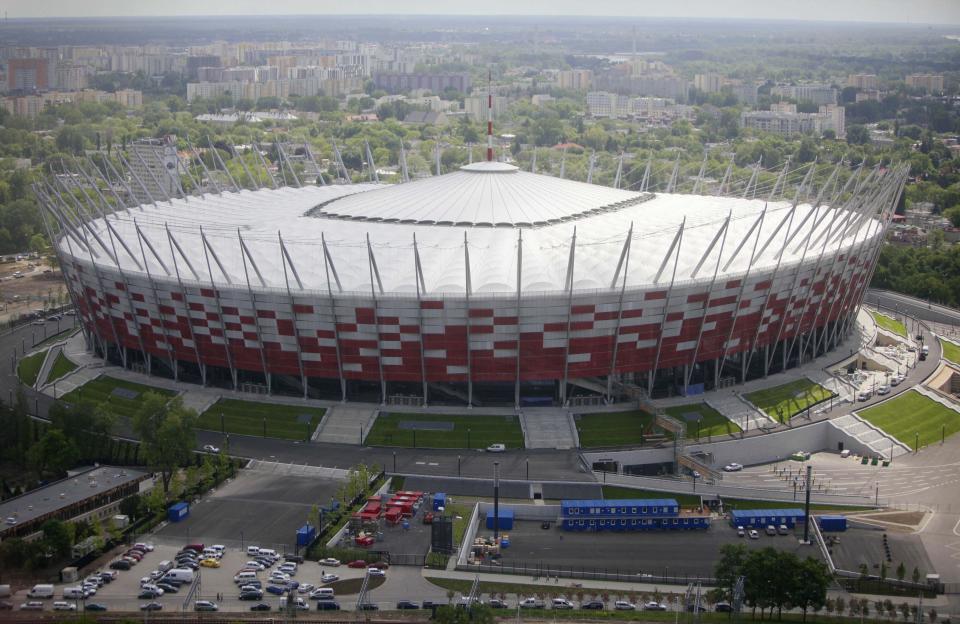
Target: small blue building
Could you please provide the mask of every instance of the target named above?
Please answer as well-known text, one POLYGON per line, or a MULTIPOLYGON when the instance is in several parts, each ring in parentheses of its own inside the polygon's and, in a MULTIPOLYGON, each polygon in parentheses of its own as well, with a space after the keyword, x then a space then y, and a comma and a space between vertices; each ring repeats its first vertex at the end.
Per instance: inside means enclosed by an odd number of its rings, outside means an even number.
POLYGON ((816 517, 821 531, 828 532, 844 532, 847 528, 847 517, 843 515, 820 515, 816 517))
POLYGON ((307 524, 298 529, 296 534, 297 545, 302 547, 311 545, 316 535, 316 528, 308 524, 307 524))
POLYGON ((570 500, 561 502, 561 528, 570 531, 627 531, 707 529, 710 524, 709 514, 690 514, 682 513, 679 505, 675 499, 599 499, 597 500, 570 500))
POLYGON ((185 502, 181 502, 173 505, 168 508, 168 520, 171 522, 178 522, 186 519, 189 515, 189 505, 185 502))
POLYGON ((446 508, 446 493, 439 492, 434 494, 432 508, 434 511, 438 511, 442 508, 446 508))
POLYGON ((767 509, 733 510, 731 514, 731 525, 746 527, 760 527, 785 525, 789 528, 793 528, 797 523, 805 521, 805 514, 803 510, 798 508, 789 508, 787 509, 767 509))
MULTIPOLYGON (((513 529, 514 519, 514 511, 508 508, 500 507, 498 513, 498 529, 502 531, 508 531, 513 529)), ((487 511, 486 518, 486 527, 489 531, 494 529, 494 513, 492 509, 487 511)))

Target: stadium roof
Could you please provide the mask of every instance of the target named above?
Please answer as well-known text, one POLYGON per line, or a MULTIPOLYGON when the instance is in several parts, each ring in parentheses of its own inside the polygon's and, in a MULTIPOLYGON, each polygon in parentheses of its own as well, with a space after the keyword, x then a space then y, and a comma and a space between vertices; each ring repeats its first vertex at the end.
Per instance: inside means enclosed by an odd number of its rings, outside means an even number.
MULTIPOLYGON (((432 295, 466 293, 483 294, 516 293, 519 235, 522 239, 521 290, 526 293, 566 290, 572 239, 576 235, 572 289, 610 289, 628 232, 633 233, 626 272, 627 287, 667 286, 673 276, 673 257, 677 257, 676 282, 718 279, 756 269, 799 261, 864 239, 868 218, 851 228, 840 228, 845 212, 801 204, 792 212, 790 203, 715 196, 639 193, 518 171, 509 164, 484 162, 470 165, 452 173, 398 185, 368 184, 313 186, 209 194, 144 205, 110 215, 108 228, 102 218, 90 222, 104 244, 91 243, 98 266, 119 263, 124 271, 185 280, 242 287, 269 288, 322 291, 347 292, 417 293, 417 254, 422 273, 421 292, 432 295), (684 227, 678 249, 664 265, 682 223, 684 227), (756 256, 751 265, 752 241, 757 240, 756 256), (138 226, 145 245, 137 241, 138 226)), ((85 262, 90 254, 77 243, 85 236, 74 233, 66 250, 85 262)))

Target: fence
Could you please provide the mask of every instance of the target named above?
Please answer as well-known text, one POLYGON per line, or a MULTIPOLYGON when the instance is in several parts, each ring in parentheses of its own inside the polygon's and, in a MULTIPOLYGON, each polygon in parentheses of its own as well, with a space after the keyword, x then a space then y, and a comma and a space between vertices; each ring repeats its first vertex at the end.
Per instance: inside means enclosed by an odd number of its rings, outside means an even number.
POLYGON ((511 561, 505 562, 501 561, 497 563, 484 562, 471 565, 458 565, 456 570, 474 573, 491 573, 529 576, 536 580, 542 578, 580 579, 654 584, 685 585, 692 583, 699 583, 709 586, 714 586, 718 583, 715 578, 683 573, 670 573, 666 570, 662 573, 647 572, 614 568, 596 567, 567 566, 541 562, 511 561))

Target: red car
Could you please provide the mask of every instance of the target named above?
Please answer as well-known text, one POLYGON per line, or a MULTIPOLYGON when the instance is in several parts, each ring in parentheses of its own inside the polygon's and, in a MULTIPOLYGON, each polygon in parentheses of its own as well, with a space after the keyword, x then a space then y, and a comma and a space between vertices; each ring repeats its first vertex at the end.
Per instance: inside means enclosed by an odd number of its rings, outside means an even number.
POLYGON ((364 560, 355 560, 348 563, 346 567, 353 568, 366 568, 369 564, 364 560))
POLYGON ((432 524, 433 520, 434 520, 434 516, 433 512, 425 512, 423 516, 422 523, 425 524, 432 524))
POLYGON ((372 568, 377 568, 385 570, 389 568, 389 564, 381 561, 381 562, 368 563, 367 567, 372 568))

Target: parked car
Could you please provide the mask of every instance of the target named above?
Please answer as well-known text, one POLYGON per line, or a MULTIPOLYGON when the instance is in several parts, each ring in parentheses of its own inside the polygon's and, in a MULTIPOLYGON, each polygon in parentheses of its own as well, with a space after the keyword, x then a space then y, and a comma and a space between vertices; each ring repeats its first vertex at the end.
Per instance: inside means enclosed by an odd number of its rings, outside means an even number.
POLYGON ((889 394, 891 390, 889 385, 885 384, 883 384, 877 388, 877 394, 881 396, 889 394))
POLYGON ((434 519, 434 515, 433 512, 428 511, 426 512, 425 512, 422 518, 422 523, 425 524, 432 524, 434 519))
POLYGON ((520 608, 531 609, 541 609, 545 607, 544 601, 538 598, 528 597, 520 601, 519 606, 520 608))
POLYGON ((748 531, 748 535, 749 539, 759 539, 759 534, 756 530, 752 529, 748 531))
POLYGON ((314 584, 308 583, 301 583, 297 588, 298 593, 308 593, 312 592, 315 588, 314 584))
POLYGON ((373 577, 385 577, 385 571, 379 568, 372 567, 367 569, 367 575, 373 577))
POLYGON ((737 533, 738 537, 744 537, 746 533, 744 527, 742 526, 737 526, 737 533))
POLYGON ((784 524, 780 524, 778 527, 778 534, 781 535, 788 535, 789 533, 789 528, 784 524))
POLYGON ((322 559, 318 562, 320 566, 338 567, 342 564, 338 559, 330 557, 322 559))
POLYGON ((422 603, 422 609, 431 609, 435 607, 440 607, 447 606, 447 603, 439 602, 431 600, 423 600, 422 603))
POLYGON ((140 611, 157 611, 162 610, 163 606, 161 603, 155 602, 151 602, 140 605, 140 611))
POLYGON ((200 561, 200 566, 208 568, 219 568, 222 566, 218 560, 211 558, 207 558, 209 559, 204 559, 200 561))
POLYGON ((741 464, 733 462, 724 466, 724 471, 729 472, 735 472, 740 471, 744 468, 741 464))
POLYGON ((653 601, 645 603, 643 609, 646 611, 666 611, 667 607, 659 602, 653 601))
POLYGON ((19 608, 22 611, 26 610, 27 611, 44 610, 44 603, 39 601, 27 601, 29 602, 22 603, 19 608))
POLYGON ((115 570, 130 570, 132 566, 130 562, 122 559, 114 561, 109 565, 110 569, 115 570))
POLYGON ((77 607, 75 603, 71 602, 63 601, 53 601, 52 607, 54 611, 75 611, 77 607))
POLYGON ((338 602, 334 601, 327 600, 317 602, 317 610, 340 610, 340 606, 338 602))
POLYGON ((487 452, 504 452, 506 449, 505 444, 501 443, 496 443, 489 445, 486 449, 487 452))
POLYGON ((364 560, 353 560, 347 564, 347 567, 352 568, 365 568, 368 566, 368 562, 364 560))
POLYGON ((636 610, 636 605, 628 601, 623 600, 619 600, 614 603, 614 609, 621 611, 631 610, 636 610))
POLYGON ((262 599, 264 593, 260 590, 250 590, 248 591, 241 591, 239 596, 239 600, 254 600, 258 601, 262 599))
POLYGON ((163 590, 165 594, 170 593, 177 593, 180 588, 176 585, 171 583, 161 582, 157 583, 157 587, 162 590, 163 590))
POLYGON ((498 609, 505 609, 510 607, 507 602, 503 600, 496 598, 491 598, 487 601, 487 605, 491 608, 498 609))
POLYGON ((85 611, 97 611, 95 612, 107 611, 107 607, 105 605, 98 603, 89 603, 85 605, 85 611))
POLYGON ((356 608, 359 611, 379 611, 379 606, 375 603, 359 603, 356 608))
POLYGON ((377 562, 369 563, 367 567, 370 568, 378 568, 382 570, 386 570, 390 567, 388 563, 383 561, 379 561, 377 562))
POLYGON ((340 578, 338 575, 330 573, 326 573, 321 576, 321 583, 326 584, 331 583, 336 581, 340 578))
POLYGON ((270 611, 272 607, 268 604, 262 602, 257 604, 250 607, 250 611, 270 611))
POLYGON ((207 452, 214 453, 219 453, 220 449, 218 447, 208 444, 203 446, 203 450, 207 452))
POLYGON ((604 610, 605 606, 603 602, 599 600, 591 600, 581 604, 581 609, 590 610, 604 610))
POLYGON ((413 610, 421 608, 418 604, 409 600, 401 600, 396 603, 396 608, 399 610, 413 610))
POLYGON ((265 590, 267 592, 276 595, 283 595, 287 592, 285 585, 268 585, 265 590))
POLYGON ((573 603, 569 600, 565 598, 552 598, 551 608, 559 610, 569 610, 574 608, 573 603))
POLYGON ((134 548, 141 548, 148 552, 152 552, 155 550, 155 546, 151 543, 138 543, 134 544, 134 548))
POLYGON ((149 588, 145 589, 138 594, 138 599, 153 599, 161 597, 164 593, 162 589, 156 588, 149 588))
POLYGON ((776 527, 772 525, 767 525, 765 531, 768 536, 775 536, 777 533, 776 527))
POLYGON ((721 601, 715 604, 715 611, 718 612, 728 612, 726 613, 732 612, 732 606, 730 603, 721 601))

